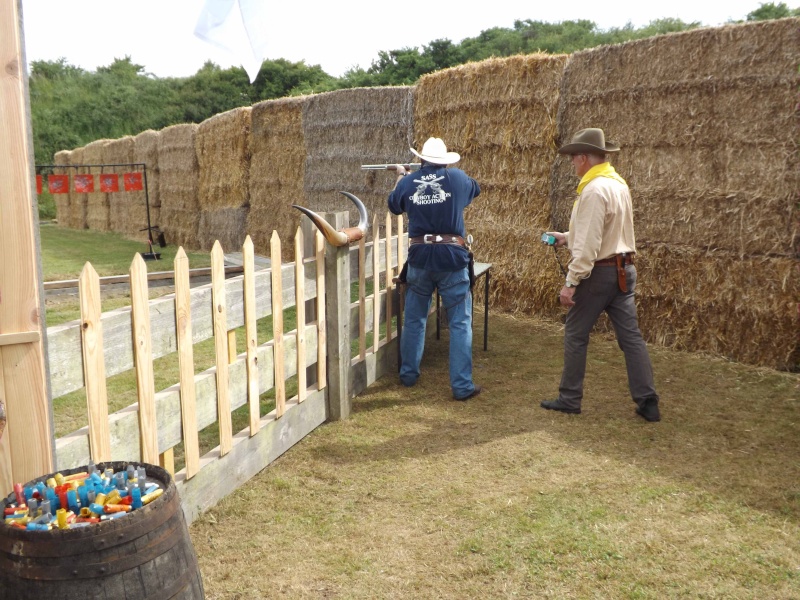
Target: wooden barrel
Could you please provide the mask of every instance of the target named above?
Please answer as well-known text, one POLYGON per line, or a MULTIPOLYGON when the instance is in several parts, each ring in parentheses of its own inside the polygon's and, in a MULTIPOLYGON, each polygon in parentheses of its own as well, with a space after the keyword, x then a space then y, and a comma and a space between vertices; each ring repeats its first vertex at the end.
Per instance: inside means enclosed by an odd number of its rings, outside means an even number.
MULTIPOLYGON (((28 531, 0 524, 0 600, 40 600, 49 598, 102 599, 168 599, 197 600, 205 598, 201 576, 175 485, 169 473, 157 466, 140 463, 129 463, 138 466, 144 466, 148 479, 159 480, 165 492, 149 504, 118 519, 105 521, 81 528, 45 531, 28 531)), ((126 470, 128 462, 110 462, 97 465, 100 471, 110 467, 116 472, 126 470)), ((15 500, 13 494, 0 502, 2 509, 15 500)), ((87 470, 83 468, 60 471, 64 476, 87 470)), ((24 485, 31 486, 52 476, 47 475, 24 485)))

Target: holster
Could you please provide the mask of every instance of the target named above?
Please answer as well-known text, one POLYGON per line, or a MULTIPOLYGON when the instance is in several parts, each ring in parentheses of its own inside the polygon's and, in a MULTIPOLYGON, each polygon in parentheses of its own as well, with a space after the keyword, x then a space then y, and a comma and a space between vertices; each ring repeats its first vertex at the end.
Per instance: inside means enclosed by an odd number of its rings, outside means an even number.
POLYGON ((616 254, 616 266, 618 278, 618 285, 621 292, 625 293, 628 291, 627 286, 625 270, 624 263, 624 258, 622 254, 616 254))
POLYGON ((471 250, 468 254, 469 260, 468 269, 468 273, 470 284, 470 289, 474 288, 476 280, 474 264, 475 264, 473 252, 472 254, 471 250))
POLYGON ((398 276, 392 279, 394 283, 399 284, 405 285, 407 283, 408 263, 406 260, 398 276))

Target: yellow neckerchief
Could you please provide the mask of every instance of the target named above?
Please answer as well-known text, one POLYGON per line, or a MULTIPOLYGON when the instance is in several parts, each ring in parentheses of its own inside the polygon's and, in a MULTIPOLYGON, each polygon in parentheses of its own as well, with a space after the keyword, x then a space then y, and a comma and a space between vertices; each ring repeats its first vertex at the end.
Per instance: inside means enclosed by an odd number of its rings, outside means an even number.
POLYGON ((585 186, 594 179, 598 177, 607 177, 615 180, 623 184, 626 184, 625 180, 618 174, 610 163, 605 162, 594 166, 582 177, 577 189, 577 193, 580 195, 585 186))

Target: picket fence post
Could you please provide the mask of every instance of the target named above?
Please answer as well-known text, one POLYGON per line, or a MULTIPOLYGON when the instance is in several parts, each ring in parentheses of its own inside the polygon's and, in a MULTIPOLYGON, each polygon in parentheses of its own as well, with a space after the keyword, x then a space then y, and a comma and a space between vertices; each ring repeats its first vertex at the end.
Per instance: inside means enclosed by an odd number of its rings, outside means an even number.
MULTIPOLYGON (((335 247, 328 244, 325 249, 326 336, 327 344, 327 375, 328 379, 327 412, 327 420, 339 420, 349 418, 351 406, 349 379, 350 359, 350 267, 349 246, 335 247)), ((346 211, 323 215, 334 228, 338 230, 349 227, 349 215, 346 211)))

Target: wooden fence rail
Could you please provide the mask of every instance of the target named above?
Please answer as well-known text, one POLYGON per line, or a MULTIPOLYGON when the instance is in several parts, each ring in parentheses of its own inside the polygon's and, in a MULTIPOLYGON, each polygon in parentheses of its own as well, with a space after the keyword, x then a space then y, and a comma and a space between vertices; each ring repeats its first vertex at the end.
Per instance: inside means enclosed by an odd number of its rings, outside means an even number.
MULTIPOLYGON (((255 271, 252 241, 248 237, 242 249, 242 274, 226 279, 221 245, 217 242, 212 249, 211 284, 189 287, 189 260, 180 248, 174 262, 175 293, 148 301, 148 279, 143 259, 137 253, 129 271, 131 307, 101 313, 100 281, 94 268, 87 262, 79 280, 81 320, 47 329, 52 396, 56 398, 85 387, 88 425, 54 441, 57 470, 110 460, 138 460, 163 466, 174 474, 189 521, 246 481, 324 421, 348 416, 350 399, 385 373, 396 369, 396 346, 392 307, 399 305, 391 278, 400 269, 406 238, 402 232, 402 218, 396 219, 398 235, 392 235, 392 219, 388 214, 382 239, 375 217, 372 240, 350 248, 326 248, 323 238, 306 219, 293 240, 293 263, 283 264, 281 240, 274 233, 271 242, 271 268, 255 271), (134 372, 138 402, 109 415, 107 377, 128 371, 134 372), (153 360, 175 353, 177 357, 179 381, 163 390, 155 391, 153 360), (194 345, 214 338, 214 365, 195 374, 194 345), (201 457, 198 432, 216 423, 219 431, 218 445, 201 457), (257 320, 272 315, 273 338, 261 344, 257 338, 257 320), (233 432, 231 413, 248 404, 248 426, 240 432, 233 432), (260 414, 260 396, 271 389, 275 391, 275 409, 267 415, 260 414), (296 310, 297 328, 284 332, 283 310, 296 310), (182 444, 184 467, 175 474, 173 449, 182 444), (298 394, 286 399, 286 379, 297 376, 298 394), (245 352, 237 354, 235 329, 245 329, 245 352), (357 301, 351 302, 351 282, 358 282, 357 301), (368 332, 373 332, 373 343, 368 352, 365 341, 368 332), (365 292, 368 280, 374 283, 371 295, 365 292)), ((13 476, 0 482, 0 493, 9 494, 14 481, 13 476)), ((330 222, 347 223, 347 212, 328 215, 330 222)))

